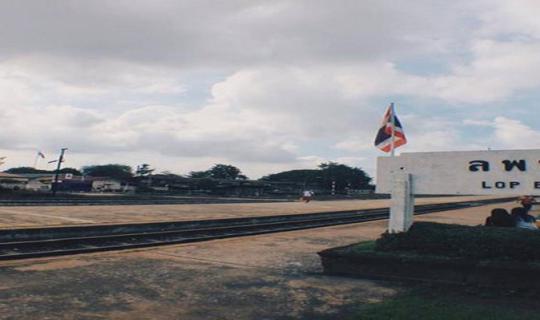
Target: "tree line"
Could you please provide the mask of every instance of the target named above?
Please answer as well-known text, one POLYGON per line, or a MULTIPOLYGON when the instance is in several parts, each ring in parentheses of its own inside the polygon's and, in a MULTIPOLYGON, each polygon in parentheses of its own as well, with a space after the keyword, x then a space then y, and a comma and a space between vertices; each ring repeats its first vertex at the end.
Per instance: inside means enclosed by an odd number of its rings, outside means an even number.
MULTIPOLYGON (((302 169, 285 171, 264 176, 258 180, 265 182, 288 183, 294 183, 309 188, 331 189, 333 185, 336 191, 349 189, 368 189, 372 187, 371 183, 372 179, 366 172, 359 168, 333 162, 326 163, 322 163, 315 169, 302 169)), ((70 173, 76 175, 82 175, 98 177, 107 177, 115 179, 125 180, 137 177, 142 177, 151 175, 155 170, 145 163, 140 165, 134 170, 131 166, 119 164, 91 165, 82 167, 80 170, 73 168, 62 168, 59 173, 70 173)), ((203 171, 191 171, 187 176, 175 175, 179 177, 196 179, 211 180, 245 181, 249 178, 242 173, 240 169, 232 165, 224 164, 216 164, 207 170, 203 171)), ((9 169, 3 172, 14 174, 26 174, 31 173, 35 174, 54 173, 54 171, 41 170, 29 167, 18 167, 9 169)), ((170 175, 174 175, 168 172, 164 172, 160 174, 170 175)))

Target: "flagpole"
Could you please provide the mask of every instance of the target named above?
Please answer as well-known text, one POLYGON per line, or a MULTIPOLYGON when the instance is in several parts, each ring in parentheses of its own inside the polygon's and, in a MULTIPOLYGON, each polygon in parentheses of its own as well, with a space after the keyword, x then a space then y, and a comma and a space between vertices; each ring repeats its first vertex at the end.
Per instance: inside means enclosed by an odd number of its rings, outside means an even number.
POLYGON ((53 183, 51 186, 51 191, 53 196, 55 196, 57 191, 59 174, 60 174, 60 168, 63 161, 64 154, 65 152, 68 148, 61 148, 61 152, 59 157, 57 161, 57 167, 55 171, 53 183))
POLYGON ((395 155, 395 114, 394 103, 392 102, 390 106, 391 110, 391 124, 392 128, 391 143, 391 157, 394 157, 395 155))

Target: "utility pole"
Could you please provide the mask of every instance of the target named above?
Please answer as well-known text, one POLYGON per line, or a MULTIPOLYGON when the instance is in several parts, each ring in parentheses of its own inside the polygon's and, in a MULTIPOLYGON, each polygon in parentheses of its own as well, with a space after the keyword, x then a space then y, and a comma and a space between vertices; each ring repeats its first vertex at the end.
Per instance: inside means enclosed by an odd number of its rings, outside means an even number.
POLYGON ((57 187, 59 174, 60 172, 61 164, 63 161, 64 154, 67 149, 68 151, 68 148, 62 148, 60 154, 59 158, 57 161, 57 167, 56 169, 53 183, 51 187, 52 195, 55 196, 57 191, 57 187))

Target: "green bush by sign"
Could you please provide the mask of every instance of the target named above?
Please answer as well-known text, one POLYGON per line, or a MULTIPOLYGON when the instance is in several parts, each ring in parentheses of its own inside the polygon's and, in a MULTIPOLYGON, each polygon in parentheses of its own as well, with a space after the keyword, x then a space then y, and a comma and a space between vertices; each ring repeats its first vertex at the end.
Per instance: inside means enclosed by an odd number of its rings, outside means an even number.
POLYGON ((398 251, 406 251, 419 254, 480 259, 509 260, 522 261, 540 261, 540 231, 529 230, 514 228, 508 228, 477 226, 469 226, 423 222, 415 222, 408 232, 392 234, 385 233, 376 242, 376 250, 389 252, 398 251))

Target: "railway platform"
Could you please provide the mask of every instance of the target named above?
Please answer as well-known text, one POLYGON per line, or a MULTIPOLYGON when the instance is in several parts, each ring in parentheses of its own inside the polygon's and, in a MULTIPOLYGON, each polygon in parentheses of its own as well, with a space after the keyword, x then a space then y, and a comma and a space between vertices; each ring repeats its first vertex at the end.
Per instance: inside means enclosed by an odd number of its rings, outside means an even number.
MULTIPOLYGON (((54 206, 14 206, 0 207, 0 229, 26 228, 107 224, 143 223, 169 221, 203 220, 278 215, 369 209, 389 207, 389 200, 354 200, 320 201, 315 200, 308 203, 298 202, 240 203, 214 204, 185 204, 163 205, 144 205, 54 206)), ((440 197, 420 198, 416 199, 416 204, 448 203, 496 198, 487 196, 467 197, 440 197)))
MULTIPOLYGON (((317 252, 328 248, 376 238, 385 230, 388 221, 383 220, 355 224, 177 245, 59 257, 0 262, 0 319, 188 319, 192 320, 213 319, 338 319, 348 317, 350 309, 363 304, 376 303, 399 293, 403 286, 399 283, 323 276, 317 252)), ((415 217, 419 220, 475 225, 483 223, 490 210, 496 207, 513 208, 517 203, 505 203, 429 214, 415 217)))

